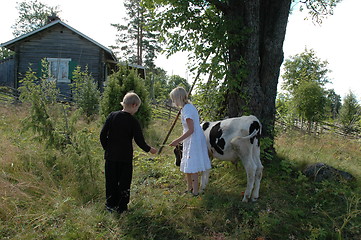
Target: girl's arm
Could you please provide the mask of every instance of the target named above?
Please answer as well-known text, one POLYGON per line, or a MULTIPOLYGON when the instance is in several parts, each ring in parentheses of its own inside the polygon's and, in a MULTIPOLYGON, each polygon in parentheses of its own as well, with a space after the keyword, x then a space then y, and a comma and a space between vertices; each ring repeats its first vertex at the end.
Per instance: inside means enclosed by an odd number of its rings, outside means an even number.
POLYGON ((169 146, 175 146, 177 145, 192 134, 194 131, 194 123, 192 119, 188 118, 187 117, 186 121, 188 128, 188 130, 181 136, 170 143, 169 146))

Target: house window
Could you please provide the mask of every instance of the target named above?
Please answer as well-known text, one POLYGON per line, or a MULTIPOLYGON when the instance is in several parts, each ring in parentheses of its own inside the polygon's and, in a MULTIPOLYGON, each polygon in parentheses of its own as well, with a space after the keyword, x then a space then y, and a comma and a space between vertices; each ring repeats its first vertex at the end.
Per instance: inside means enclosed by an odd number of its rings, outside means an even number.
POLYGON ((72 60, 69 58, 47 58, 47 59, 49 63, 49 80, 58 82, 62 82, 69 83, 70 81, 69 77, 68 79, 69 73, 69 62, 72 60))

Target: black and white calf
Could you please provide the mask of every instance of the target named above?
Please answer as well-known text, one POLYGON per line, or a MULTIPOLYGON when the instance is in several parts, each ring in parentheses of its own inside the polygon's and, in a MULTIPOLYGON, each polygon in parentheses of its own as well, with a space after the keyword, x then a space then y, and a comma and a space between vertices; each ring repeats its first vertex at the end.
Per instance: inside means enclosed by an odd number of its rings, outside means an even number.
MULTIPOLYGON (((235 163, 241 160, 247 175, 247 187, 244 194, 243 202, 254 201, 258 200, 259 194, 260 184, 262 176, 263 167, 260 158, 260 137, 262 129, 262 125, 256 117, 252 115, 226 119, 221 121, 211 122, 206 122, 201 124, 203 130, 205 134, 210 158, 215 158, 226 161, 231 161, 235 163)), ((200 190, 204 190, 209 180, 209 170, 202 173, 200 190)), ((177 160, 180 160, 179 149, 175 151, 177 160)))

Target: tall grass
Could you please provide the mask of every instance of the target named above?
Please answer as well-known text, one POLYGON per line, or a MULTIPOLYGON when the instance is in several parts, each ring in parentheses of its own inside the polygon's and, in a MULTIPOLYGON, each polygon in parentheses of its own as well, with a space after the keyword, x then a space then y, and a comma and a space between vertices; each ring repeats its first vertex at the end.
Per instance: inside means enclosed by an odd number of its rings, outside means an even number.
POLYGON ((308 164, 322 162, 330 165, 341 170, 347 171, 356 176, 361 176, 361 163, 360 159, 361 149, 361 140, 350 139, 334 134, 324 134, 320 135, 306 134, 294 131, 296 132, 290 132, 279 134, 276 141, 276 146, 278 150, 278 154, 282 157, 286 158, 301 168, 308 164))
MULTIPOLYGON (((293 132, 278 135, 276 142, 277 151, 281 160, 265 166, 264 175, 261 185, 261 197, 257 203, 243 203, 241 195, 246 186, 246 177, 242 166, 214 160, 209 184, 204 194, 196 198, 184 193, 186 185, 183 176, 175 165, 172 149, 166 146, 161 155, 149 155, 136 148, 134 160, 134 173, 131 194, 130 210, 121 216, 104 211, 104 198, 103 153, 98 140, 101 122, 96 120, 88 124, 82 117, 77 120, 72 137, 72 144, 62 149, 50 148, 35 140, 32 132, 23 130, 22 121, 28 114, 27 109, 21 106, 3 105, 0 109, 0 239, 179 239, 356 239, 361 239, 360 199, 361 199, 360 181, 350 182, 330 182, 316 183, 301 174, 302 167, 309 163, 324 162, 342 170, 351 172, 357 179, 361 179, 360 152, 360 142, 327 135, 316 137, 293 132)), ((159 147, 172 121, 157 120, 153 122, 145 134, 148 142, 159 147)), ((170 137, 170 141, 181 132, 180 122, 170 137)))

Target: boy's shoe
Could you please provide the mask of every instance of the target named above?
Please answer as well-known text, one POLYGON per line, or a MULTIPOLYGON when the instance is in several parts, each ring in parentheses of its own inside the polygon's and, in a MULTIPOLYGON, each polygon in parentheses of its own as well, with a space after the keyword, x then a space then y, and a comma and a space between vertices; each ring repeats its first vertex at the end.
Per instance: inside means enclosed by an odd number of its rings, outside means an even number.
POLYGON ((114 207, 112 207, 106 206, 106 210, 111 213, 119 211, 118 210, 118 209, 114 207))
POLYGON ((117 209, 117 213, 120 214, 121 214, 127 211, 128 209, 127 205, 126 207, 120 208, 117 209))

